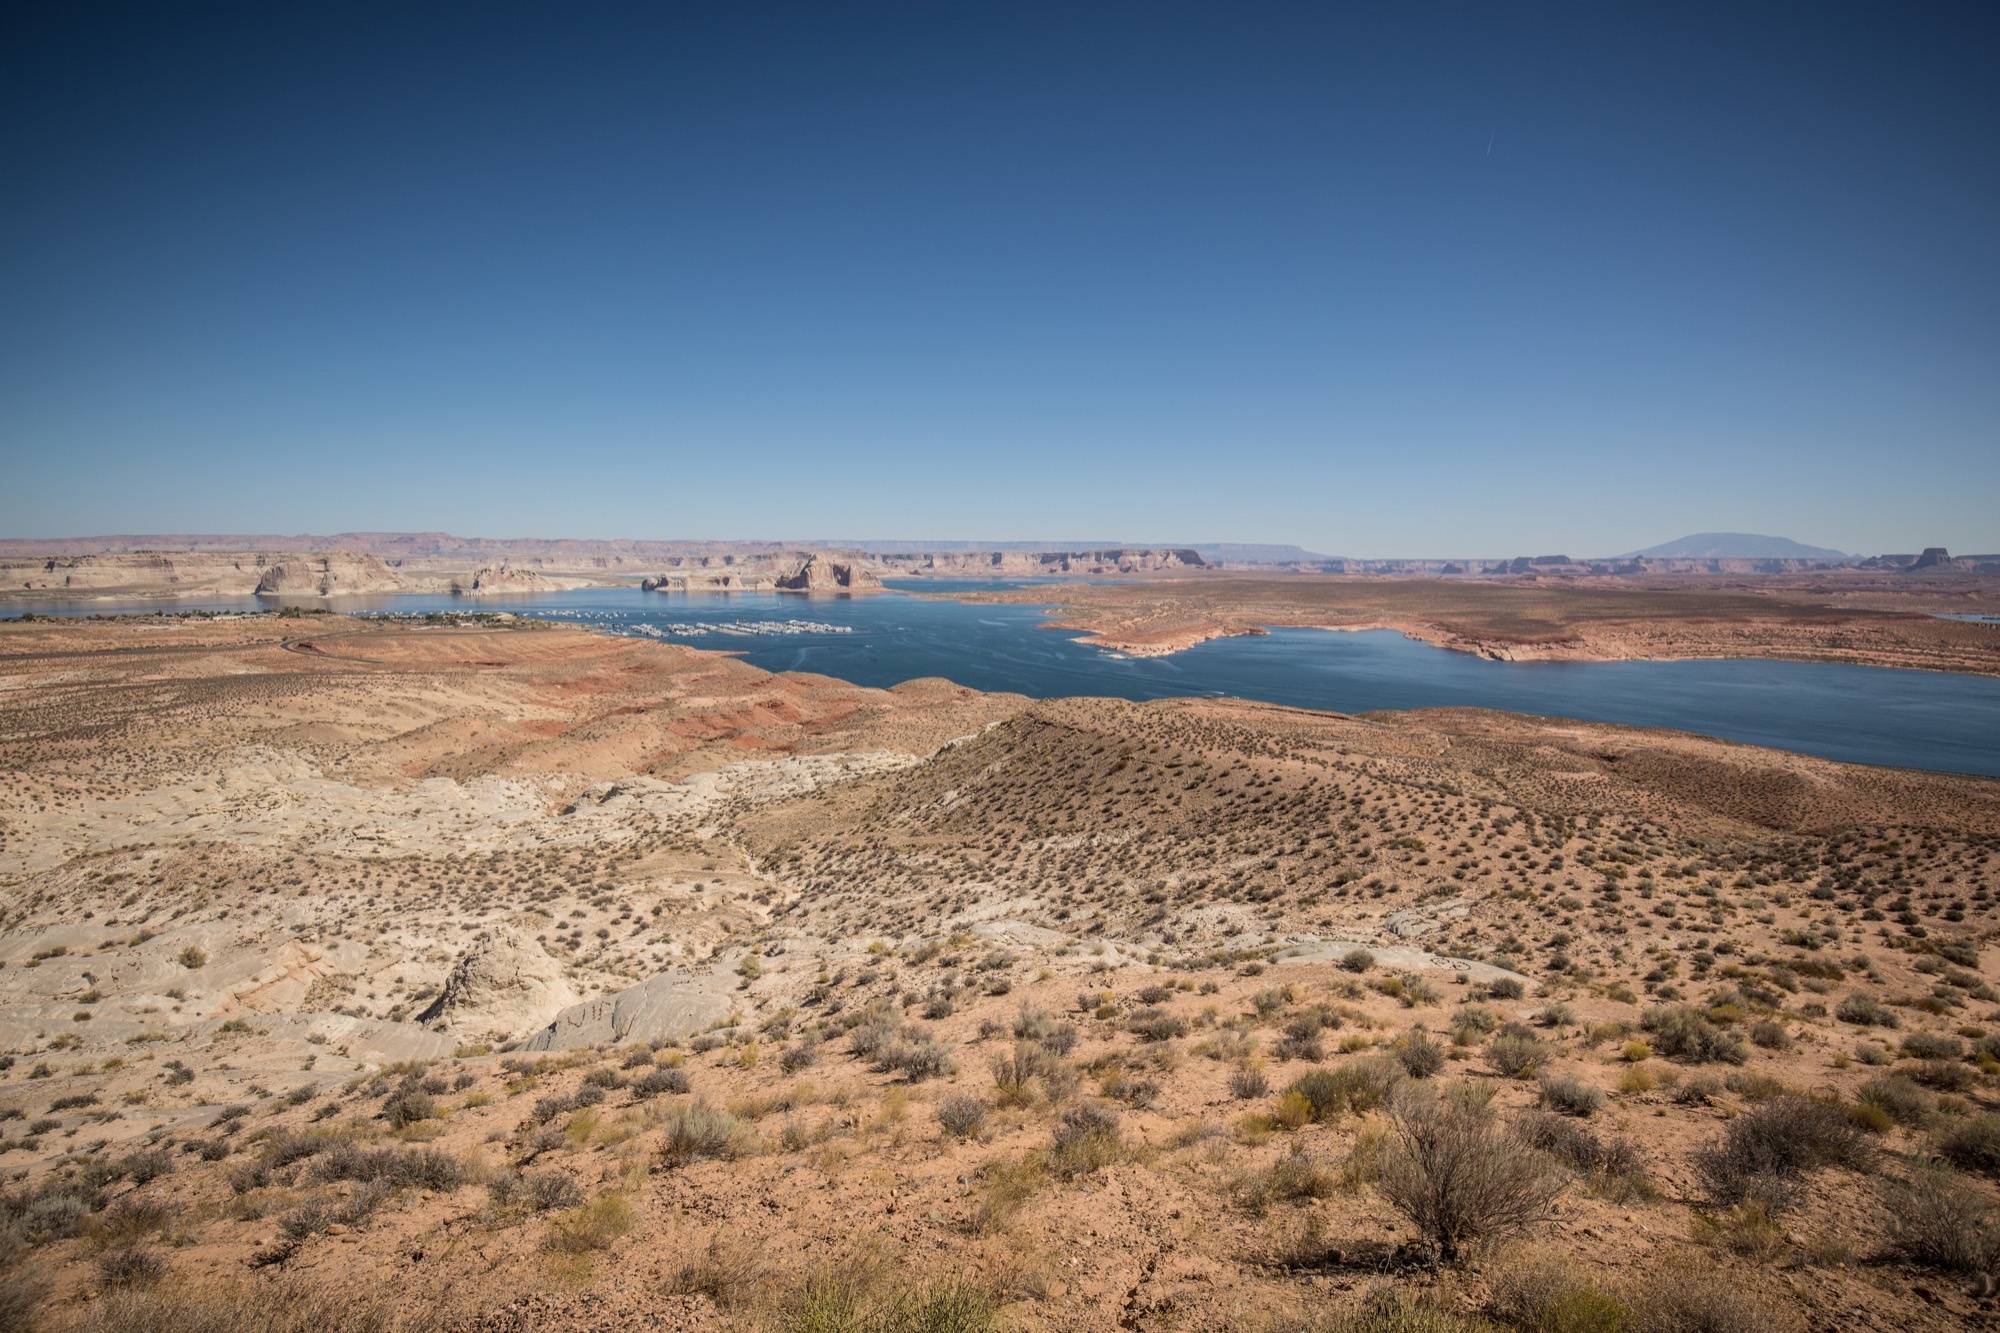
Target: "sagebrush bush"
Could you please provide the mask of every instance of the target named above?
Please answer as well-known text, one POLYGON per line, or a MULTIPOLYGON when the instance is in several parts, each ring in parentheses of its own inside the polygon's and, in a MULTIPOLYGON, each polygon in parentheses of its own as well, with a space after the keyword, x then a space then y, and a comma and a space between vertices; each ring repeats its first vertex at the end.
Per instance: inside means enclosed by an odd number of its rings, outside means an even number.
POLYGON ((1400 1066, 1384 1057, 1356 1060, 1333 1069, 1322 1068, 1310 1070, 1293 1081, 1286 1093, 1301 1098, 1311 1122, 1324 1122, 1349 1112, 1360 1114, 1383 1107, 1400 1079, 1400 1066))
POLYGON ((1726 1270, 1691 1257, 1679 1257, 1654 1266, 1627 1299, 1633 1315, 1629 1333, 1791 1333, 1802 1325, 1791 1306, 1772 1302, 1743 1289, 1726 1270))
POLYGON ((1891 1121, 1908 1126, 1920 1124, 1928 1117, 1934 1104, 1934 1098, 1907 1078, 1895 1074, 1874 1077, 1864 1082, 1858 1090, 1857 1100, 1861 1105, 1879 1108, 1891 1121))
POLYGON ((1906 1181, 1883 1181, 1882 1194, 1891 1250, 1909 1263, 1962 1275, 1989 1274, 2000 1264, 2000 1232, 1996 1232, 1992 1207, 1981 1194, 1949 1167, 1925 1167, 1914 1171, 1906 1181))
POLYGON ((1688 1005, 1671 1005, 1646 1010, 1641 1024, 1651 1035, 1654 1049, 1667 1057, 1691 1063, 1722 1062, 1741 1064, 1749 1058, 1748 1044, 1739 1036, 1720 1029, 1698 1010, 1688 1005))
POLYGON ((630 1081, 629 1088, 636 1099, 645 1100, 664 1094, 687 1094, 691 1086, 688 1076, 682 1069, 674 1067, 655 1066, 630 1081))
POLYGON ((675 1167, 699 1160, 723 1157, 730 1154, 739 1123, 735 1117, 698 1100, 671 1106, 666 1114, 662 1158, 665 1165, 675 1167))
POLYGON ((1031 1106, 1043 1101, 1054 1103, 1065 1100, 1074 1093, 1079 1077, 1072 1066, 1036 1042, 1018 1040, 1009 1054, 994 1057, 989 1065, 995 1081, 996 1098, 1001 1106, 1031 1106))
POLYGON ((1424 1032, 1413 1030, 1397 1050, 1396 1055, 1406 1074, 1413 1079, 1429 1078, 1442 1070, 1447 1062, 1443 1046, 1424 1032))
POLYGON ((1835 1016, 1842 1021, 1865 1027, 1881 1027, 1893 1029, 1899 1027, 1899 1020, 1895 1013, 1882 1004, 1874 995, 1864 991, 1854 991, 1842 999, 1836 1007, 1835 1016))
POLYGON ((1120 1122, 1116 1112, 1098 1102, 1083 1102, 1066 1110, 1054 1130, 1049 1158, 1050 1169, 1064 1180, 1091 1173, 1119 1159, 1124 1149, 1120 1122))
POLYGON ((737 1240, 727 1240, 718 1232, 711 1236, 706 1246, 669 1275, 665 1288, 672 1294, 705 1295, 724 1311, 737 1309, 747 1304, 763 1276, 763 1265, 752 1246, 737 1240))
POLYGON ((1752 1199, 1774 1213, 1791 1203, 1793 1182, 1810 1170, 1836 1165, 1865 1170, 1874 1156, 1863 1131, 1853 1123, 1837 1103, 1790 1094, 1767 1101, 1730 1121, 1722 1138, 1696 1153, 1696 1170, 1713 1197, 1728 1205, 1752 1199))
POLYGON ((1964 1045, 1956 1036, 1925 1031, 1911 1033, 1904 1037, 1901 1044, 1902 1054, 1913 1059, 1928 1060, 1957 1060, 1964 1057, 1964 1045))
POLYGON ((517 1173, 510 1171, 499 1172, 488 1181, 487 1188, 495 1203, 504 1206, 519 1206, 530 1212, 540 1212, 577 1207, 584 1201, 581 1187, 563 1171, 549 1171, 517 1173))
POLYGON ((2000 1116, 1988 1113, 1947 1124, 1934 1131, 1937 1151, 1948 1161, 1962 1169, 2000 1178, 2000 1116))
POLYGON ((1496 1071, 1509 1078, 1527 1078, 1536 1073, 1549 1056, 1549 1046, 1526 1032, 1503 1032, 1491 1040, 1485 1049, 1485 1055, 1488 1062, 1496 1071))
POLYGON ((1268 1079, 1261 1069, 1246 1067, 1231 1072, 1229 1086, 1232 1096, 1239 1100, 1255 1100, 1268 1094, 1270 1086, 1268 1079))
POLYGON ((432 1148, 366 1150, 349 1143, 340 1143, 315 1156, 311 1170, 315 1178, 324 1181, 380 1182, 395 1188, 415 1188, 449 1192, 468 1180, 466 1168, 453 1156, 432 1148))
POLYGON ((1543 1076, 1539 1085, 1539 1099, 1542 1105, 1566 1115, 1588 1118, 1602 1108, 1607 1097, 1603 1091, 1572 1076, 1565 1075, 1560 1077, 1543 1076))
POLYGON ((166 1264, 158 1253, 149 1247, 133 1244, 109 1250, 98 1257, 99 1285, 106 1290, 122 1290, 149 1287, 158 1282, 166 1273, 166 1264))
POLYGON ((1621 1333, 1631 1325, 1633 1314, 1629 1307, 1576 1264, 1550 1256, 1529 1256, 1504 1265, 1493 1275, 1488 1309, 1506 1324, 1535 1333, 1621 1333))
POLYGON ((1487 1108, 1466 1099, 1410 1092, 1398 1098, 1392 1108, 1393 1138, 1381 1167, 1379 1190, 1448 1261, 1469 1244, 1526 1230, 1544 1219, 1563 1185, 1538 1154, 1522 1152, 1487 1108))
POLYGON ((992 1109, 988 1103, 978 1098, 963 1095, 945 1097, 937 1106, 936 1115, 943 1128, 956 1137, 967 1138, 979 1133, 992 1109))

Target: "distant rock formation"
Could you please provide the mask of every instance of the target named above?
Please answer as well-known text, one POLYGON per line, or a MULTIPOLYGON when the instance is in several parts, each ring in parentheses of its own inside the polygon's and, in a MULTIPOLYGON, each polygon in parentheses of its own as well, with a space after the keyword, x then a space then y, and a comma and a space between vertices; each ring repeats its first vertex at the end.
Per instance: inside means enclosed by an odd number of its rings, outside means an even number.
POLYGON ((1909 567, 1912 572, 1928 569, 1949 567, 1954 563, 1947 549, 1943 547, 1924 548, 1918 559, 1909 567))
POLYGON ((548 1025, 558 1014, 578 1003, 578 997, 562 974, 561 966, 537 945, 514 933, 502 933, 479 943, 454 965, 438 998, 418 1016, 418 1023, 468 1039, 510 1041, 548 1025))
POLYGON ((879 560, 890 571, 897 574, 997 577, 1025 577, 1059 575, 1110 575, 1210 567, 1200 554, 1191 548, 1153 549, 1113 548, 1087 551, 949 551, 882 555, 879 560))
POLYGON ((684 1038, 723 1019, 732 1009, 726 982, 711 975, 700 976, 669 970, 626 990, 566 1007, 522 1044, 527 1050, 560 1050, 583 1046, 684 1038))
POLYGON ((345 594, 404 591, 409 587, 401 576, 378 557, 351 552, 335 552, 320 556, 294 556, 270 565, 262 570, 254 590, 257 595, 301 595, 328 596, 345 594))
POLYGON ((807 557, 794 571, 776 577, 773 584, 779 591, 834 592, 883 588, 881 580, 870 567, 852 562, 839 562, 816 554, 807 557))
POLYGON ((504 564, 497 566, 485 566, 468 575, 451 579, 449 590, 455 596, 476 596, 558 591, 583 586, 582 580, 547 575, 532 569, 525 569, 504 564))

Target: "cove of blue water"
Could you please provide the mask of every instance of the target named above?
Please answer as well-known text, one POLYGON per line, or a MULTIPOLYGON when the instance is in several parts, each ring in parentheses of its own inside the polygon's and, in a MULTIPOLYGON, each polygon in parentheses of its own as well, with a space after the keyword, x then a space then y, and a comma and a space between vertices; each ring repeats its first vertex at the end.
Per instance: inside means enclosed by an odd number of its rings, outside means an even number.
MULTIPOLYGON (((972 688, 1042 697, 1096 695, 1138 700, 1187 695, 1224 695, 1344 713, 1457 705, 1682 730, 1847 761, 2000 777, 2000 679, 1958 674, 1748 659, 1655 662, 1501 663, 1420 644, 1389 631, 1341 632, 1282 628, 1264 636, 1215 640, 1166 658, 1129 658, 1082 645, 1068 632, 1041 629, 1047 607, 979 604, 899 595, 824 598, 768 593, 646 593, 633 588, 600 588, 520 597, 464 599, 434 594, 344 598, 320 604, 345 612, 505 611, 637 634, 732 652, 765 669, 819 672, 866 686, 887 687, 916 677, 941 676, 972 688), (765 634, 717 631, 802 621, 805 631, 765 634)), ((161 610, 160 603, 73 602, 33 608, 40 614, 125 614, 161 610)), ((239 599, 175 604, 176 609, 246 610, 270 603, 239 599)))

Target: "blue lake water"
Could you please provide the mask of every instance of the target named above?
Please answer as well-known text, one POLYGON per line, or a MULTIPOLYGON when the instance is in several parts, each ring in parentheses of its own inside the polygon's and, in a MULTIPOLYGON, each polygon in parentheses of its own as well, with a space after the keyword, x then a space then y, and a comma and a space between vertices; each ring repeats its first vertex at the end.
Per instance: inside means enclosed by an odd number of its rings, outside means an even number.
MULTIPOLYGON (((973 688, 1043 697, 1098 695, 1138 700, 1187 695, 1223 695, 1339 712, 1466 706, 1684 730, 1847 761, 2000 776, 2000 678, 1765 660, 1581 663, 1500 663, 1417 643, 1390 631, 1342 632, 1297 629, 1212 641, 1167 658, 1128 658, 1082 645, 1068 632, 1043 629, 1044 605, 983 605, 894 594, 828 598, 766 593, 649 594, 634 588, 604 588, 520 597, 465 599, 422 594, 338 599, 321 604, 348 613, 510 612, 732 652, 765 669, 820 672, 866 686, 887 686, 918 677, 941 676, 973 688)), ((33 609, 64 614, 152 613, 160 603, 73 602, 33 609)), ((270 604, 240 600, 174 603, 180 609, 244 610, 270 604)), ((948 592, 996 585, 925 583, 926 590, 948 592)))

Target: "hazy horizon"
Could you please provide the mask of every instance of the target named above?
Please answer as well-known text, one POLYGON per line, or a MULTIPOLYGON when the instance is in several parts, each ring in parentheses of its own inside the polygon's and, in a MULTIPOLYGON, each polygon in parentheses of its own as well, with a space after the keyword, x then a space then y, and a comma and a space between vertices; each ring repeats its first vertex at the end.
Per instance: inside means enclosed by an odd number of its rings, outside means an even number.
POLYGON ((1441 551, 1580 555, 1630 551, 1678 532, 1775 533, 1849 552, 2000 550, 2000 174, 2000 13, 1983 6, 1499 10, 1455 3, 1336 15, 1311 8, 1098 5, 707 12, 631 7, 387 11, 15 11, 3 22, 0 144, 12 205, 0 218, 0 534, 444 531, 735 540, 773 532, 979 532, 1066 543, 1075 532, 1174 533, 1374 559, 1441 551))

